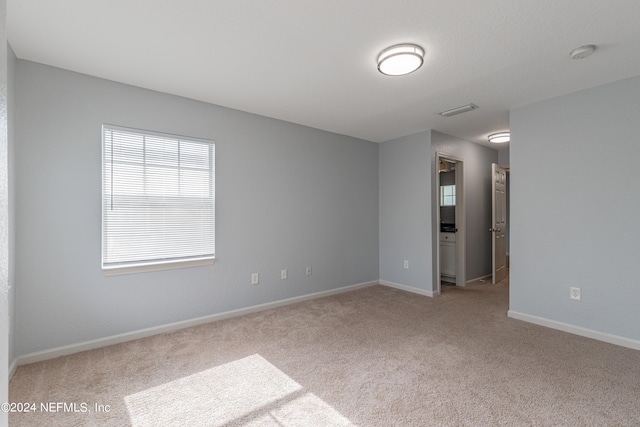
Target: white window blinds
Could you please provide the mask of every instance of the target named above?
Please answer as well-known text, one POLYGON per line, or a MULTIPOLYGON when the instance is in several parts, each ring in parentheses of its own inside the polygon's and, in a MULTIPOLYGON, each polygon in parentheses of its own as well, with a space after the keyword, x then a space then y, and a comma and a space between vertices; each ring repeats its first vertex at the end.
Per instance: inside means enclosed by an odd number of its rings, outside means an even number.
POLYGON ((200 260, 213 260, 215 255, 215 147, 212 141, 202 140, 108 125, 103 125, 102 268, 106 271, 138 266, 183 264, 200 260))

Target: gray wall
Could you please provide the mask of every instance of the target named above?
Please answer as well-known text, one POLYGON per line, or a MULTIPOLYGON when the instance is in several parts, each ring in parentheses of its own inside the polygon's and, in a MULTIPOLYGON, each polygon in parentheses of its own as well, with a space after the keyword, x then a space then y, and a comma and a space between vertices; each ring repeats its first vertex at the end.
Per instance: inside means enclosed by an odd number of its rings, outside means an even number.
MULTIPOLYGON (((9 275, 11 255, 9 245, 9 229, 8 225, 10 213, 8 176, 9 162, 9 141, 7 129, 8 123, 8 110, 9 106, 8 97, 8 58, 6 32, 6 0, 0 0, 0 340, 6 344, 0 345, 0 402, 8 402, 8 379, 9 355, 8 342, 10 338, 9 314, 12 310, 9 293, 11 284, 9 275)), ((0 411, 0 425, 8 425, 8 417, 6 411, 0 411)))
POLYGON ((16 57, 11 47, 7 44, 7 78, 8 82, 7 91, 8 149, 8 205, 9 209, 8 226, 8 240, 9 256, 8 275, 10 288, 9 291, 9 338, 8 342, 9 362, 13 361, 15 357, 15 300, 16 290, 15 271, 16 207, 15 159, 15 130, 16 118, 15 69, 16 57))
POLYGON ((17 240, 16 355, 20 355, 150 327, 378 279, 378 144, 164 94, 150 91, 25 61, 17 60, 17 213, 17 240), (217 262, 211 266, 110 277, 105 277, 100 269, 101 215, 101 155, 100 124, 107 123, 216 140, 217 262), (249 285, 251 272, 260 272, 260 285, 249 285), (281 268, 289 269, 289 279, 280 281, 281 268), (312 276, 303 275, 306 264, 314 267, 312 276))
POLYGON ((512 141, 510 150, 511 178, 511 268, 510 311, 640 341, 640 290, 637 266, 640 255, 640 193, 639 189, 640 177, 640 76, 522 107, 511 112, 512 141), (569 289, 572 285, 582 288, 582 302, 569 300, 569 289))
POLYGON ((427 131, 379 144, 380 163, 379 170, 380 194, 380 280, 424 290, 430 292, 434 290, 432 280, 431 215, 431 169, 430 158, 431 132, 427 131), (409 269, 403 269, 403 260, 409 260, 409 269))
MULTIPOLYGON (((466 281, 485 276, 491 273, 492 264, 491 257, 491 235, 488 231, 491 224, 491 163, 498 163, 498 151, 493 149, 448 135, 432 131, 431 142, 431 180, 435 183, 437 171, 435 165, 436 153, 446 154, 464 160, 464 180, 466 211, 466 281)), ((436 212, 435 202, 432 211, 432 233, 437 233, 436 212)), ((438 196, 436 186, 430 186, 434 200, 438 196)), ((439 243, 434 240, 433 245, 433 251, 437 250, 434 246, 439 243)), ((433 277, 434 284, 438 278, 433 277)), ((433 267, 435 272, 435 259, 433 267)))
POLYGON ((425 290, 429 292, 437 291, 436 267, 434 257, 437 242, 431 237, 437 235, 436 212, 436 199, 440 194, 433 184, 436 180, 435 154, 439 152, 464 159, 464 171, 465 199, 467 207, 467 238, 466 267, 468 280, 490 274, 491 270, 491 234, 487 231, 491 221, 491 163, 498 162, 498 151, 434 131, 427 131, 380 144, 380 280, 425 290), (405 259, 410 261, 410 269, 403 269, 403 263, 405 259))
POLYGON ((509 147, 507 147, 498 150, 498 163, 500 166, 507 167, 509 166, 509 147))

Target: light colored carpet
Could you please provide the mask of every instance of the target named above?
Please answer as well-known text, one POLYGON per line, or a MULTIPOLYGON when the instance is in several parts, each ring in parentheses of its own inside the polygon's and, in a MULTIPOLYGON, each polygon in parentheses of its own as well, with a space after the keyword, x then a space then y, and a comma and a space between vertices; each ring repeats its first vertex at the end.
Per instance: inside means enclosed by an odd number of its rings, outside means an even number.
POLYGON ((381 285, 302 303, 20 367, 9 385, 11 402, 36 402, 36 413, 10 413, 10 425, 15 426, 399 426, 640 426, 640 352, 506 318, 509 283, 494 285, 476 283, 464 289, 445 289, 440 297, 429 299, 381 285), (54 405, 60 412, 42 412, 41 402, 76 404, 76 408, 54 405), (108 406, 109 412, 96 412, 96 405, 108 406))

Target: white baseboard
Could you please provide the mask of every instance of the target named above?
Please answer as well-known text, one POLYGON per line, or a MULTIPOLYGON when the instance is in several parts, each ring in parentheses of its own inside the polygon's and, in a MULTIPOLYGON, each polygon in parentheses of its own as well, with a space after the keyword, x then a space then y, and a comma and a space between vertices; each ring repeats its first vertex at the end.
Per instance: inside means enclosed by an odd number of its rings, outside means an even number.
POLYGON ((112 345, 186 328, 216 321, 249 314, 313 299, 325 297, 380 284, 376 281, 365 282, 340 288, 300 296, 225 312, 139 330, 107 337, 31 353, 17 357, 10 366, 10 379, 18 366, 51 359, 62 356, 112 345))
POLYGON ((417 294, 425 296, 432 297, 439 295, 439 291, 430 291, 406 285, 381 280, 378 282, 382 285, 398 289, 417 294))
POLYGON ((488 274, 488 275, 481 276, 476 278, 467 280, 465 283, 468 284, 475 281, 483 280, 488 278, 492 278, 492 274, 488 274))
POLYGON ((573 325, 548 319, 509 310, 508 313, 508 317, 551 328, 597 340, 625 347, 637 350, 640 350, 640 341, 601 332, 573 325))

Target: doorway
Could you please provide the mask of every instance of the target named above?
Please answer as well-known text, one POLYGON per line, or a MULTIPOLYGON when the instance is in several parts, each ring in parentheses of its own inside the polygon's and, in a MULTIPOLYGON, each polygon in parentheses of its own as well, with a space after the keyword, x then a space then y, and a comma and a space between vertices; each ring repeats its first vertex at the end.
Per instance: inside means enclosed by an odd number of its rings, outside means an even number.
POLYGON ((508 275, 509 261, 508 263, 509 245, 509 167, 503 167, 493 163, 491 171, 492 175, 492 198, 491 202, 492 210, 492 223, 489 231, 492 233, 492 283, 496 284, 505 279, 508 275))
POLYGON ((437 286, 436 293, 441 294, 443 285, 464 287, 466 273, 465 269, 466 219, 464 189, 464 163, 463 159, 437 152, 436 158, 435 201, 436 221, 434 237, 434 246, 436 250, 435 275, 437 286))

